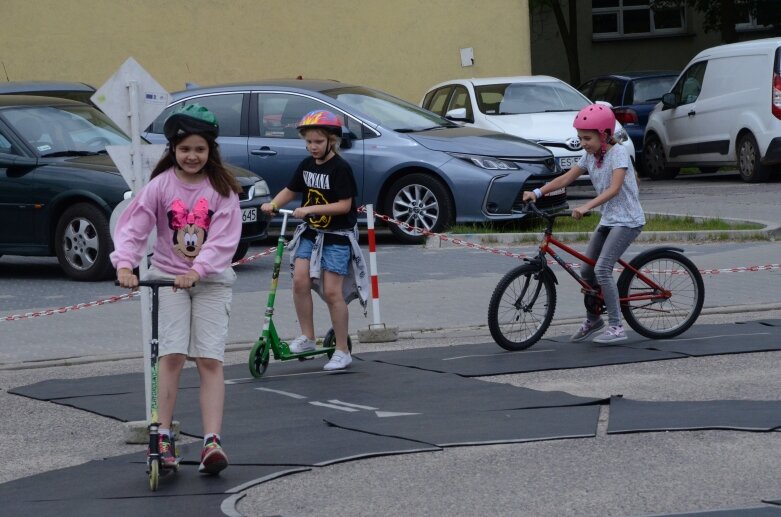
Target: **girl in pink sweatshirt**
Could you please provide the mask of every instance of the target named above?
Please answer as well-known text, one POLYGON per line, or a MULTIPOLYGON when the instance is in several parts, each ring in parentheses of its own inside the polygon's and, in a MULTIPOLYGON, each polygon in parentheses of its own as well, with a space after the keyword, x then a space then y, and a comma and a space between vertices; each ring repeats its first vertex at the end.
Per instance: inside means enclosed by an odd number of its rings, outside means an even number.
POLYGON ((200 396, 204 441, 199 472, 215 475, 228 466, 228 461, 220 442, 224 402, 223 360, 232 298, 232 285, 236 277, 231 267, 231 261, 240 237, 242 223, 238 197, 241 187, 231 173, 222 164, 216 143, 219 127, 213 114, 199 104, 191 104, 175 112, 165 121, 164 132, 169 143, 168 149, 153 171, 150 180, 119 218, 114 235, 115 251, 110 255, 121 286, 136 288, 139 281, 133 270, 144 258, 150 233, 155 229, 157 234, 149 272, 149 279, 169 279, 174 281, 175 288, 159 290, 160 310, 159 348, 160 364, 158 395, 160 427, 160 449, 163 467, 174 467, 178 461, 171 446, 171 427, 181 371, 187 358, 195 360, 201 380, 200 396))

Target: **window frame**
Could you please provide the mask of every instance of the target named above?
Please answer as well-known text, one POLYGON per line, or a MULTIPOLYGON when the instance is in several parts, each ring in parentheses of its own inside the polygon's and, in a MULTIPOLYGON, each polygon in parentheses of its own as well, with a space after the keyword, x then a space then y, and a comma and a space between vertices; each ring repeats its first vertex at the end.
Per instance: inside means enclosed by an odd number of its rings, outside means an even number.
POLYGON ((616 0, 617 5, 610 7, 593 7, 593 1, 591 6, 592 28, 592 39, 596 41, 601 40, 626 39, 631 39, 652 37, 673 36, 684 34, 687 32, 688 20, 688 13, 683 1, 678 8, 681 16, 681 26, 677 28, 656 28, 655 23, 654 0, 648 0, 648 5, 624 5, 625 0, 616 0), (624 14, 634 11, 642 11, 648 11, 650 31, 646 32, 640 32, 626 33, 624 30, 624 14), (616 16, 616 32, 595 32, 593 21, 595 16, 601 16, 613 14, 616 16))

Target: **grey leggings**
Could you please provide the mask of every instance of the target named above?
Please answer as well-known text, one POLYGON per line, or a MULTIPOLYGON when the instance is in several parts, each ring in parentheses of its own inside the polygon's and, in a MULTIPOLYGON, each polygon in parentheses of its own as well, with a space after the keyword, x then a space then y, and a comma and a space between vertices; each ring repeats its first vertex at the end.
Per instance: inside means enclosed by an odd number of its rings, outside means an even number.
MULTIPOLYGON (((596 260, 596 267, 584 263, 581 267, 581 275, 591 285, 600 285, 603 294, 608 315, 609 325, 614 326, 621 325, 621 319, 618 290, 613 275, 613 270, 616 262, 641 232, 642 227, 631 228, 620 226, 609 227, 605 226, 599 226, 592 236, 585 255, 596 260)), ((599 314, 587 314, 588 321, 594 321, 599 318, 599 314)))

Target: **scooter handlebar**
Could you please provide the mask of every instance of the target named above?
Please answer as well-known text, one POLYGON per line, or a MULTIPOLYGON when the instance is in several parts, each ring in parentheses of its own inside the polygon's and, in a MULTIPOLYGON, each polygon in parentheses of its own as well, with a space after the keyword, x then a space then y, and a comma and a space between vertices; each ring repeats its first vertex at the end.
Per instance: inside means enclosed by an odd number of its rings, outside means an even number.
MULTIPOLYGON (((138 287, 174 287, 176 283, 172 280, 140 280, 138 283, 138 287)), ((113 285, 120 286, 119 281, 115 280, 113 285)))

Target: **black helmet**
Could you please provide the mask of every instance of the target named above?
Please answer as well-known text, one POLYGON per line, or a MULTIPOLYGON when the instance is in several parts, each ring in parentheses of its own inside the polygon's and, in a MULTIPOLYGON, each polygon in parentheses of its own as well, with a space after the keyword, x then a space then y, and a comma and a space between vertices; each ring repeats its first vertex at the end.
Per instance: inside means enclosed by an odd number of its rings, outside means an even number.
POLYGON ((198 134, 204 136, 210 136, 215 140, 219 132, 219 126, 215 115, 202 105, 196 103, 185 106, 177 110, 168 117, 164 124, 164 134, 169 142, 180 135, 198 134))

